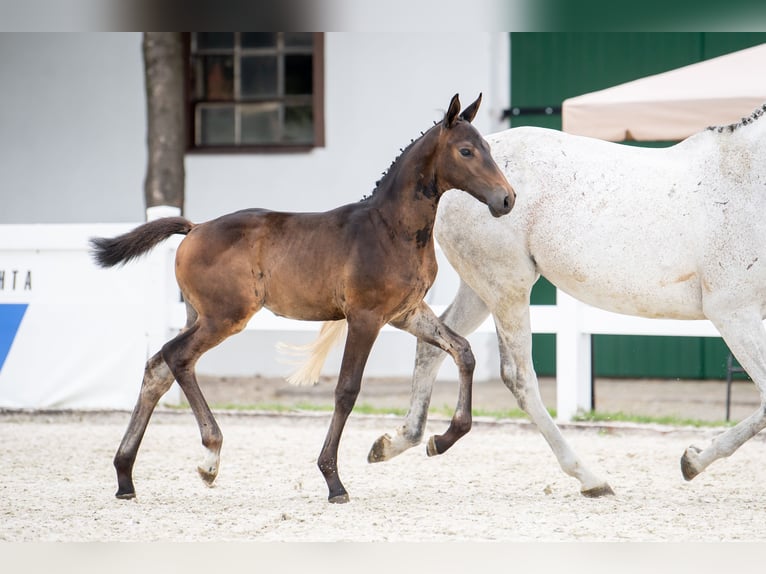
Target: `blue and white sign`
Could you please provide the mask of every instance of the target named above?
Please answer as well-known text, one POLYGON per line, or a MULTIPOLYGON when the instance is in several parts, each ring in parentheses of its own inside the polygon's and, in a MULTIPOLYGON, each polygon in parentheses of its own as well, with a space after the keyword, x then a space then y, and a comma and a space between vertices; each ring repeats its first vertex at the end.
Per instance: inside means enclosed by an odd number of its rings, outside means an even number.
POLYGON ((0 303, 0 372, 2 372, 2 368, 8 355, 28 305, 24 303, 12 303, 4 304, 0 303))
POLYGON ((103 270, 93 263, 88 252, 88 239, 93 236, 113 236, 131 229, 133 224, 103 225, 0 225, 0 408, 132 408, 137 398, 149 349, 150 326, 163 304, 154 300, 163 295, 150 258, 119 269, 103 270))

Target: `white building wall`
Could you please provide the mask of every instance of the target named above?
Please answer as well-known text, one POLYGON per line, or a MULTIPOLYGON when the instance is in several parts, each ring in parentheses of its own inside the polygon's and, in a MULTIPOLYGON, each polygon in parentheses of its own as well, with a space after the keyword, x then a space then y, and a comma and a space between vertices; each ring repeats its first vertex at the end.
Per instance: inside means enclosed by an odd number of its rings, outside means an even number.
POLYGON ((140 33, 51 33, 0 33, 0 223, 130 222, 143 220, 143 180, 146 167, 145 121, 145 102, 140 33))

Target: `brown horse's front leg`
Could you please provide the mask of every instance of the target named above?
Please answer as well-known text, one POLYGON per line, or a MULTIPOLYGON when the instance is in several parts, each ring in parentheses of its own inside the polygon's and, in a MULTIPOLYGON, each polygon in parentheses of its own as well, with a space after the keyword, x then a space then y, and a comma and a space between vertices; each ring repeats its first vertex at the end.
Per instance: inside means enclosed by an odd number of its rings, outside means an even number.
POLYGON ((347 419, 353 408, 361 386, 362 374, 372 346, 382 325, 373 319, 361 319, 348 317, 348 333, 338 381, 335 391, 335 406, 330 426, 323 446, 317 461, 317 464, 327 483, 329 491, 328 500, 332 503, 346 503, 350 498, 339 477, 337 466, 337 455, 341 435, 347 419))
POLYGON ((459 383, 458 400, 455 411, 447 431, 441 435, 435 435, 430 438, 427 445, 427 456, 432 456, 443 453, 447 450, 460 438, 470 431, 472 424, 472 392, 473 374, 475 366, 475 360, 469 344, 466 339, 449 330, 445 325, 441 326, 449 332, 445 338, 449 343, 448 349, 459 369, 459 383))
POLYGON ((431 436, 427 445, 427 454, 431 456, 443 453, 451 447, 457 440, 470 431, 472 424, 472 391, 473 373, 475 366, 475 360, 468 341, 447 327, 433 312, 425 302, 421 303, 415 311, 400 321, 392 322, 394 326, 411 333, 419 339, 438 347, 450 354, 455 362, 459 370, 459 389, 457 406, 448 429, 444 434, 431 436))

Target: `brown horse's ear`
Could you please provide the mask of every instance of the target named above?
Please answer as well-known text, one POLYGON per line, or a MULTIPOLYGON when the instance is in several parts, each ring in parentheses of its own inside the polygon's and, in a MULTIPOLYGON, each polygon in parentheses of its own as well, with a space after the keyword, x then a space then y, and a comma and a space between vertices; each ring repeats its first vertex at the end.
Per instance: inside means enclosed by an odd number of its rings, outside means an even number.
POLYGON ((475 117, 482 100, 482 93, 480 93, 476 101, 475 101, 470 105, 460 114, 460 118, 465 120, 470 123, 475 117))
POLYGON ((460 103, 458 94, 455 94, 451 100, 448 111, 444 119, 444 125, 449 128, 453 127, 458 118, 458 115, 460 111, 460 103))

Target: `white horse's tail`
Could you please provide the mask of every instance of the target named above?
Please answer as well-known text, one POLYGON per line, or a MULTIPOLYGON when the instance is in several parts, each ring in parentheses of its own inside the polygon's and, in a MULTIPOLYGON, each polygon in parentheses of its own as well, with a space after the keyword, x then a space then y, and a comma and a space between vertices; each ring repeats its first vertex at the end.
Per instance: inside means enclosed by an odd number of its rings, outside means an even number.
POLYGON ((305 360, 298 362, 299 368, 286 379, 292 385, 315 385, 319 380, 321 369, 329 353, 339 340, 347 334, 347 321, 344 319, 336 321, 328 321, 323 323, 319 336, 315 341, 306 345, 289 345, 281 342, 277 344, 279 351, 294 356, 308 356, 305 360))

